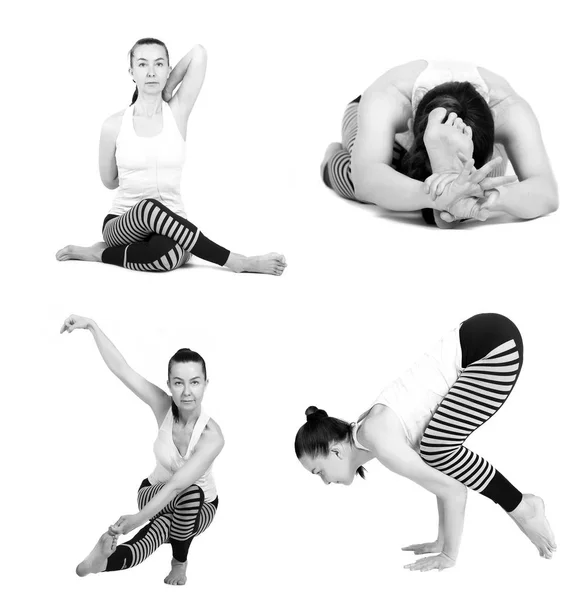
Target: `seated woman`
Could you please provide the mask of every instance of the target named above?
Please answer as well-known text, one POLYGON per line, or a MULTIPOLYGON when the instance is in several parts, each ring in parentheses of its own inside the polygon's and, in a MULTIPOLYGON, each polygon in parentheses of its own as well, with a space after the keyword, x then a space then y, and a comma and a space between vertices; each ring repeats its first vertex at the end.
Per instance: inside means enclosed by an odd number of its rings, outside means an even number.
POLYGON ((252 272, 281 275, 286 265, 284 256, 274 253, 250 257, 234 253, 208 239, 197 226, 187 220, 180 192, 180 184, 185 155, 185 144, 188 120, 203 83, 206 69, 206 53, 203 47, 197 45, 171 70, 168 51, 165 43, 153 38, 144 38, 136 42, 130 52, 130 73, 137 86, 130 107, 106 119, 101 132, 99 162, 101 179, 106 188, 117 190, 113 205, 103 224, 103 241, 88 247, 68 245, 56 253, 57 260, 80 260, 97 261, 141 271, 170 271, 185 264, 192 254, 207 261, 226 267, 236 272, 252 272))
POLYGON ((212 471, 213 462, 222 450, 224 442, 220 427, 203 410, 202 403, 207 383, 206 363, 199 354, 188 349, 181 349, 171 357, 168 366, 168 384, 170 395, 145 379, 132 369, 94 321, 72 314, 63 324, 61 331, 70 333, 77 329, 87 329, 92 333, 99 351, 108 368, 137 396, 150 407, 157 421, 159 432, 154 445, 156 468, 140 485, 137 494, 139 513, 124 515, 101 536, 93 550, 76 568, 79 576, 134 567, 142 562, 164 543, 170 543, 172 550, 171 570, 164 582, 171 585, 182 585, 186 583, 187 557, 192 540, 208 528, 214 518, 218 505, 218 497, 212 471), (142 526, 140 530, 131 540, 118 545, 118 537, 142 526))
POLYGON ((464 63, 417 60, 391 69, 376 80, 363 94, 348 105, 342 122, 342 143, 329 144, 320 169, 324 182, 342 197, 378 205, 391 211, 409 211, 421 209, 426 222, 440 224, 453 221, 453 217, 431 210, 446 211, 458 218, 472 217, 484 220, 491 215, 504 213, 520 219, 531 219, 555 211, 558 206, 557 187, 541 135, 538 122, 528 103, 516 93, 505 79, 485 69, 464 63), (461 171, 460 155, 472 157, 477 168, 491 163, 492 168, 482 174, 483 183, 473 189, 466 186, 449 186, 450 176, 461 171), (436 198, 423 183, 432 174, 446 176, 443 194, 436 198), (508 156, 519 181, 504 176, 508 156), (486 175, 499 165, 491 178, 486 175))
POLYGON ((385 389, 370 408, 359 417, 357 424, 329 417, 325 411, 310 406, 306 411, 307 421, 298 431, 295 441, 296 456, 308 471, 319 476, 325 484, 336 483, 351 484, 356 473, 364 477, 363 465, 375 458, 391 471, 410 479, 436 495, 439 515, 438 538, 433 542, 404 547, 418 554, 430 553, 434 554, 406 566, 412 570, 444 569, 454 566, 458 555, 465 514, 467 487, 476 490, 501 506, 537 548, 541 557, 550 559, 556 547, 553 534, 546 518, 542 498, 529 494, 523 494, 488 462, 464 445, 469 435, 491 417, 506 401, 520 375, 523 359, 523 343, 519 331, 509 319, 497 314, 479 314, 465 321, 447 335, 398 379, 385 389))

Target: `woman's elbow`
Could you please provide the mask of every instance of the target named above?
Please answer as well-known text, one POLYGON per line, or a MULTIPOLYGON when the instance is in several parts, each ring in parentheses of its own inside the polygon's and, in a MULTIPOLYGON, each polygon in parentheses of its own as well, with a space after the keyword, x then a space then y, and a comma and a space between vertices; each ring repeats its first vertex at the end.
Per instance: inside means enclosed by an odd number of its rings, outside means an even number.
POLYGON ((196 44, 191 51, 192 59, 198 62, 203 63, 207 61, 207 52, 204 46, 200 45, 201 44, 196 44))
POLYGON ((113 178, 109 177, 106 177, 102 176, 101 179, 102 182, 105 187, 110 190, 114 190, 118 188, 119 182, 118 177, 113 178))
POLYGON ((559 197, 558 190, 556 182, 551 189, 548 195, 546 206, 546 213, 544 214, 549 214, 558 210, 559 206, 559 197))

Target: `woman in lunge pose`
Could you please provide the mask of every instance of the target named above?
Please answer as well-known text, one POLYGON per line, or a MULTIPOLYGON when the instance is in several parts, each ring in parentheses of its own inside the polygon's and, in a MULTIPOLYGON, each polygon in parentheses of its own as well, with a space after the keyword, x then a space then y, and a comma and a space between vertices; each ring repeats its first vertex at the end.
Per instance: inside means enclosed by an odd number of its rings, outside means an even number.
POLYGON ((464 63, 417 60, 391 69, 380 77, 346 108, 342 125, 342 143, 329 144, 320 168, 325 183, 343 197, 377 205, 392 211, 409 211, 422 209, 425 221, 439 225, 468 217, 484 220, 493 214, 506 214, 523 219, 530 219, 550 213, 558 207, 557 187, 542 139, 538 122, 528 103, 515 92, 505 79, 485 69, 464 63), (476 167, 490 166, 479 174, 471 173, 453 185, 454 178, 462 171, 462 163, 472 156, 476 167), (518 179, 504 177, 508 156, 518 179))
POLYGON ((187 220, 180 192, 180 182, 185 156, 185 142, 189 117, 203 84, 206 67, 206 54, 203 47, 197 45, 171 70, 168 51, 164 43, 153 38, 144 38, 135 43, 130 52, 130 73, 137 86, 130 107, 105 120, 101 133, 99 166, 102 182, 107 188, 116 190, 113 206, 103 223, 103 241, 88 247, 68 245, 56 253, 57 260, 85 260, 102 262, 142 271, 169 271, 186 263, 192 254, 207 261, 224 266, 236 272, 253 272, 281 275, 286 265, 284 256, 274 253, 251 257, 233 253, 207 238, 196 225, 187 220))
POLYGON ((535 545, 542 557, 551 558, 556 547, 553 534, 546 518, 542 498, 519 491, 487 461, 464 446, 467 437, 493 415, 505 403, 517 380, 523 363, 523 344, 519 331, 508 318, 496 314, 481 314, 468 319, 448 334, 398 379, 385 389, 370 408, 358 418, 357 424, 329 417, 325 411, 312 407, 306 410, 307 421, 298 431, 295 441, 296 454, 303 466, 326 483, 352 484, 355 473, 364 476, 363 464, 375 458, 393 472, 409 478, 437 496, 440 529, 436 541, 402 548, 418 554, 434 554, 405 566, 413 570, 445 569, 455 565, 464 523, 467 487, 476 490, 501 506, 535 545))
POLYGON ((171 585, 183 585, 186 581, 187 555, 193 538, 201 534, 212 523, 218 504, 218 498, 212 471, 212 464, 222 449, 224 443, 220 427, 201 409, 207 382, 206 366, 202 356, 188 349, 181 349, 169 360, 168 379, 169 394, 145 379, 132 369, 112 343, 92 320, 73 315, 65 320, 60 332, 71 332, 77 329, 88 329, 93 335, 99 351, 107 366, 128 388, 152 409, 160 430, 154 445, 156 468, 141 484, 138 491, 138 513, 124 515, 102 535, 93 550, 77 567, 77 575, 125 569, 138 565, 164 543, 169 542, 172 548, 171 570, 164 582, 171 585), (142 526, 141 530, 128 542, 118 545, 118 537, 142 526))

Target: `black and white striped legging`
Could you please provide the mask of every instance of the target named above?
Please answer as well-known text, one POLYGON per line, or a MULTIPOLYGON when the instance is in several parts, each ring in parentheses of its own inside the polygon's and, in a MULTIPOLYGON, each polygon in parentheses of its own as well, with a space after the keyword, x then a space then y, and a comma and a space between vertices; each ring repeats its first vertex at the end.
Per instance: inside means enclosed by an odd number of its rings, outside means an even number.
POLYGON ((509 512, 515 509, 522 500, 522 494, 498 471, 487 461, 463 445, 469 435, 489 419, 504 403, 514 387, 521 370, 523 359, 523 345, 521 335, 514 323, 504 316, 496 314, 479 314, 463 322, 459 332, 462 354, 462 372, 438 407, 425 430, 420 446, 420 456, 430 465, 491 499, 509 512))
MULTIPOLYGON (((171 543, 173 558, 180 562, 186 562, 189 548, 194 537, 198 536, 209 527, 215 515, 218 504, 218 498, 210 502, 204 502, 204 494, 200 487, 193 484, 181 492, 154 517, 128 542, 118 545, 115 551, 107 560, 106 571, 122 570, 133 567, 141 563, 161 545, 166 542, 171 543)), ((151 485, 148 479, 144 479, 138 491, 138 505, 140 510, 163 488, 164 484, 151 485)))
POLYGON ((103 237, 108 247, 102 252, 102 262, 135 270, 150 271, 169 271, 179 267, 186 263, 191 253, 198 257, 213 263, 223 266, 228 259, 230 252, 204 236, 197 226, 172 211, 156 199, 143 199, 122 215, 107 215, 103 225, 103 237))
MULTIPOLYGON (((360 96, 348 104, 342 120, 342 148, 331 156, 325 166, 323 173, 324 183, 339 195, 347 199, 356 200, 353 183, 351 175, 351 156, 358 130, 358 111, 360 96)), ((391 166, 396 170, 401 171, 402 163, 407 151, 395 141, 393 151, 393 158, 391 166)))

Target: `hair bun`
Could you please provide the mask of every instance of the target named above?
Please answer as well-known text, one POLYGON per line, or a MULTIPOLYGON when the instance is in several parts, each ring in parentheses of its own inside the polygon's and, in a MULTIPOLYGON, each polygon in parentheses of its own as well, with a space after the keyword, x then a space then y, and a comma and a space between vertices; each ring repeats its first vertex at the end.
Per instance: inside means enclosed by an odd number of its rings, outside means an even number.
POLYGON ((311 406, 306 409, 305 414, 308 422, 314 422, 328 417, 327 412, 314 406, 311 406))

